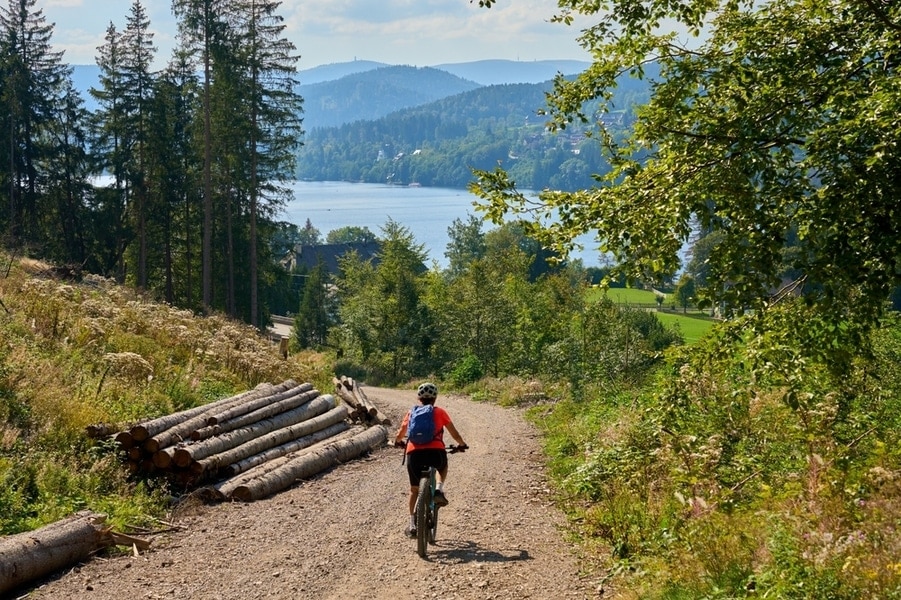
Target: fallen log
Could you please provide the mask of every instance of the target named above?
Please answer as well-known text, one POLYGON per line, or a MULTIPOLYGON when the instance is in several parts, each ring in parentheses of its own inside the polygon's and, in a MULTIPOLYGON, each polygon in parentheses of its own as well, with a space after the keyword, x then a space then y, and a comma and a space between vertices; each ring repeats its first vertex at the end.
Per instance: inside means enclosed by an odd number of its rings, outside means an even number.
POLYGON ((359 405, 358 400, 354 398, 352 394, 347 391, 340 382, 336 379, 335 391, 337 397, 349 407, 349 418, 356 421, 368 421, 365 415, 369 414, 359 405))
POLYGON ((0 538, 0 595, 33 580, 47 575, 88 558, 97 550, 112 543, 111 539, 100 525, 106 517, 97 513, 83 511, 72 516, 33 531, 0 538))
POLYGON ((105 423, 97 423, 86 426, 85 430, 87 437, 94 439, 98 439, 115 435, 120 432, 119 428, 114 425, 105 423))
MULTIPOLYGON (((134 441, 139 443, 197 415, 205 413, 218 406, 234 400, 236 396, 231 396, 208 404, 181 411, 139 423, 130 428, 130 433, 134 441)), ((263 389, 271 388, 273 384, 263 383, 252 390, 239 395, 242 396, 263 389)))
POLYGON ((290 424, 274 427, 268 431, 264 431, 272 426, 264 426, 261 422, 262 435, 249 437, 244 443, 225 448, 220 452, 211 454, 196 460, 197 464, 190 467, 195 474, 211 471, 244 459, 279 445, 302 437, 344 420, 347 416, 347 407, 343 405, 335 406, 333 396, 321 396, 297 411, 310 408, 311 415, 303 420, 290 424), (314 407, 314 403, 325 405, 325 411, 319 406, 314 407), (326 403, 319 402, 326 399, 326 403))
POLYGON ((162 449, 177 443, 190 439, 191 434, 196 430, 206 425, 207 416, 212 412, 219 409, 231 407, 257 398, 271 396, 297 384, 292 379, 275 386, 268 384, 263 384, 251 390, 212 404, 208 410, 203 411, 160 432, 142 443, 142 447, 152 455, 162 449))
POLYGON ((254 412, 266 406, 313 390, 313 385, 309 383, 305 383, 276 394, 256 399, 250 402, 245 402, 222 411, 210 415, 207 420, 206 426, 212 426, 232 420, 248 413, 254 412))
POLYGON ((289 487, 297 480, 310 477, 336 465, 360 456, 384 443, 387 439, 387 429, 380 425, 369 428, 349 439, 329 444, 316 451, 304 455, 263 476, 253 479, 234 489, 229 497, 244 501, 251 501, 263 498, 289 487))
POLYGON ((325 395, 316 398, 303 405, 283 413, 259 421, 247 426, 198 442, 176 448, 173 457, 175 464, 180 467, 187 467, 193 463, 213 455, 219 454, 277 430, 302 422, 324 413, 333 407, 335 403, 333 396, 325 395))
POLYGON ((244 472, 208 487, 203 495, 207 500, 220 501, 226 500, 236 488, 254 479, 261 477, 280 468, 292 460, 319 450, 323 447, 336 442, 351 438, 368 429, 363 425, 357 425, 310 446, 280 457, 269 460, 254 467, 244 472))
POLYGON ((216 424, 209 425, 192 433, 191 437, 192 441, 199 441, 247 426, 265 419, 298 407, 320 396, 319 390, 312 389, 312 385, 307 384, 293 389, 298 390, 306 388, 290 395, 279 394, 271 398, 271 403, 263 405, 255 410, 225 420, 221 420, 216 424))
POLYGON ((330 439, 348 430, 350 426, 344 421, 340 421, 317 431, 299 438, 271 448, 228 465, 219 469, 218 476, 223 479, 232 478, 265 463, 269 463, 274 460, 305 449, 325 440, 330 439))
POLYGON ((359 384, 355 382, 354 385, 354 394, 359 398, 361 403, 366 409, 369 416, 370 420, 374 421, 383 425, 390 425, 390 420, 371 402, 363 391, 359 384))

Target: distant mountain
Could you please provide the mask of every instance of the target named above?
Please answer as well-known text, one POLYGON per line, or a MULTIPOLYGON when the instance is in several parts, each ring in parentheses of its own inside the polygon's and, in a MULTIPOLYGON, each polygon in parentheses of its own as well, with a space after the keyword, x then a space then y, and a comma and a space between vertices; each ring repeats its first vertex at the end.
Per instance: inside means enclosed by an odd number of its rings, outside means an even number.
POLYGON ((330 127, 361 120, 374 120, 395 111, 424 104, 481 87, 476 82, 468 81, 444 71, 428 67, 393 66, 374 69, 345 76, 337 80, 298 86, 298 92, 304 99, 304 128, 308 131, 315 128, 330 127))
MULTIPOLYGON (((527 62, 506 60, 487 60, 459 63, 448 63, 432 67, 417 67, 387 64, 368 60, 356 60, 348 62, 323 65, 297 72, 298 92, 304 97, 305 129, 334 126, 359 120, 377 119, 393 111, 423 104, 483 86, 502 84, 529 83, 542 83, 550 80, 558 73, 570 75, 583 71, 591 63, 572 60, 544 60, 527 62)), ((72 65, 74 83, 89 110, 96 110, 97 104, 87 91, 92 87, 98 87, 100 71, 96 65, 72 65)))
POLYGON ((472 62, 440 64, 433 67, 461 77, 485 85, 524 83, 541 83, 552 79, 559 73, 566 75, 572 75, 580 73, 589 67, 591 63, 582 61, 568 60, 545 60, 525 62, 506 60, 484 60, 472 62))
POLYGON ((363 60, 357 60, 350 62, 326 64, 299 71, 297 78, 301 85, 311 85, 328 81, 334 81, 346 76, 367 71, 373 70, 378 68, 392 66, 387 64, 378 62, 363 60))

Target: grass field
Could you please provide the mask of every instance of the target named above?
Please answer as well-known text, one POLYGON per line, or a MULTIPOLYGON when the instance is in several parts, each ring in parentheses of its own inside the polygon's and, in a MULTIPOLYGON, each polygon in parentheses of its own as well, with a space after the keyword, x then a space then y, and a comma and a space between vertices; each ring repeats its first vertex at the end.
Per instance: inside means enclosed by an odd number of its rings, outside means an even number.
MULTIPOLYGON (((680 309, 672 310, 672 302, 669 296, 666 296, 663 303, 664 310, 656 310, 655 313, 663 324, 670 327, 677 325, 685 340, 685 344, 692 344, 699 340, 714 324, 715 320, 708 315, 697 311, 690 311, 684 314, 680 309)), ((615 303, 647 308, 657 306, 656 295, 653 291, 633 288, 610 288, 606 290, 592 288, 587 292, 589 301, 601 299, 605 294, 615 303)))
POLYGON ((593 288, 588 291, 588 298, 590 301, 599 299, 605 295, 611 299, 614 303, 621 304, 646 305, 656 305, 656 295, 652 291, 634 288, 610 288, 606 290, 597 288, 593 288))
POLYGON ((662 323, 669 327, 677 325, 684 338, 686 344, 690 345, 696 342, 714 325, 716 321, 708 315, 697 312, 688 312, 686 315, 681 312, 657 311, 655 314, 662 323))

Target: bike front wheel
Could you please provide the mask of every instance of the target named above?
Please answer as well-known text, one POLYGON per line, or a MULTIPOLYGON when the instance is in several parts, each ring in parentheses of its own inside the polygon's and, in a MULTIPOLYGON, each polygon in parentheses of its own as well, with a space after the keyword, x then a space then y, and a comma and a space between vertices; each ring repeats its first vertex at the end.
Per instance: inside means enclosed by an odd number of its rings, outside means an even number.
POLYGON ((420 481, 415 512, 415 517, 417 532, 417 552, 420 557, 425 557, 427 553, 427 549, 429 538, 431 534, 430 522, 430 505, 432 504, 430 478, 428 477, 422 477, 420 481))
POLYGON ((438 508, 439 507, 435 506, 431 514, 429 533, 429 543, 434 545, 436 543, 436 539, 438 524, 438 508))

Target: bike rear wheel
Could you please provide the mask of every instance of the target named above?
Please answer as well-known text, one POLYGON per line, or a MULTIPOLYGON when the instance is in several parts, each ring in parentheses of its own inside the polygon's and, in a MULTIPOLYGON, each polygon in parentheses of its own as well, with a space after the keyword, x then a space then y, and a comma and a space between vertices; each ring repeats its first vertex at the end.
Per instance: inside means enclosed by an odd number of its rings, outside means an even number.
POLYGON ((424 476, 420 479, 419 486, 419 491, 416 504, 415 515, 417 534, 417 552, 419 556, 424 558, 427 553, 428 542, 430 535, 430 507, 432 503, 432 493, 430 481, 430 477, 424 476))

